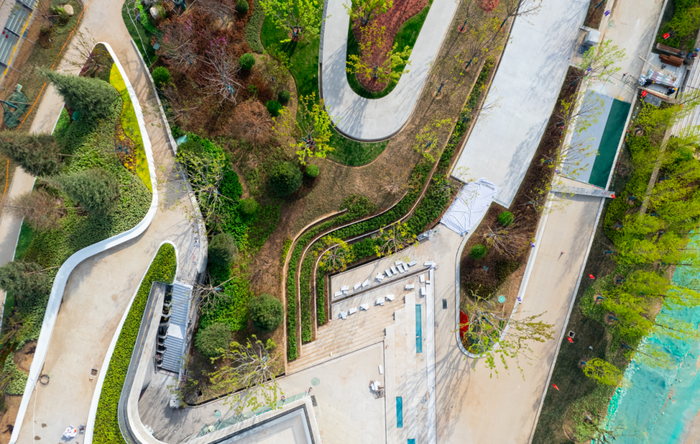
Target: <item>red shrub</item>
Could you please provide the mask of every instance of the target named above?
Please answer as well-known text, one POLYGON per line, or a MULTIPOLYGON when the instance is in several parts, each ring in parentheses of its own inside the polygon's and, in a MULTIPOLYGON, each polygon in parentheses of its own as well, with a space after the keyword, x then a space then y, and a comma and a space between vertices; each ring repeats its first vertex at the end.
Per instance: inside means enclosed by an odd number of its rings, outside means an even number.
POLYGON ((479 7, 483 10, 487 12, 490 12, 496 9, 500 1, 501 0, 477 0, 477 3, 479 7))

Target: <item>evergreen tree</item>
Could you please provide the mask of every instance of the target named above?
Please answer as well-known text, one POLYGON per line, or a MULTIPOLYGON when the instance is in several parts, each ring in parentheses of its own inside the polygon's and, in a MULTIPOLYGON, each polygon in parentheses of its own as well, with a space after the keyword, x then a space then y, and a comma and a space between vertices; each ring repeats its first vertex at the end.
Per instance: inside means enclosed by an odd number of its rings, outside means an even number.
POLYGON ((235 260, 237 253, 237 248, 233 237, 227 233, 219 233, 213 237, 208 247, 209 262, 220 267, 228 267, 231 262, 235 260))
POLYGON ((72 174, 59 176, 47 183, 60 189, 72 199, 76 201, 86 210, 95 214, 100 214, 108 212, 119 196, 119 184, 116 178, 105 170, 96 168, 72 174))
POLYGON ((114 102, 119 95, 116 89, 106 82, 98 79, 63 74, 47 70, 40 70, 54 85, 59 93, 65 101, 67 107, 72 110, 78 112, 81 118, 97 118, 109 115, 112 111, 114 102))
POLYGON ((48 276, 42 272, 42 268, 39 264, 19 261, 14 261, 6 264, 0 268, 0 287, 18 299, 26 303, 38 298, 46 296, 50 293, 51 287, 51 283, 48 276))
POLYGON ((59 153, 59 147, 54 138, 48 134, 30 134, 11 131, 2 131, 0 134, 0 152, 11 159, 22 167, 25 171, 34 176, 44 176, 57 174, 60 162, 59 153))

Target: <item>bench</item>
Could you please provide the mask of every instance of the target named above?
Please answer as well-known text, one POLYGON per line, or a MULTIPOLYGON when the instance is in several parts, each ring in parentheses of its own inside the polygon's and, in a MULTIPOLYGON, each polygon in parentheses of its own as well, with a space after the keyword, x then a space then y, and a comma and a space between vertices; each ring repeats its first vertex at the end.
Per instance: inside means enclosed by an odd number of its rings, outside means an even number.
POLYGON ((656 48, 659 51, 665 54, 681 57, 682 59, 684 52, 679 49, 660 43, 657 43, 656 48))
POLYGON ((679 57, 670 55, 669 55, 662 54, 658 56, 662 63, 676 67, 681 67, 683 64, 683 59, 679 57))

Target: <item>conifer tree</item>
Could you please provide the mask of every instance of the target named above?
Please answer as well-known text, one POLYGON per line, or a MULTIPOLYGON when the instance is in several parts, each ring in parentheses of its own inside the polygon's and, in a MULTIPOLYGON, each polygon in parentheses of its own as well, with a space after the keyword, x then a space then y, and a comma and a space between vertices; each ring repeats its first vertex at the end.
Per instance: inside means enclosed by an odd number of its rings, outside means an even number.
POLYGON ((102 214, 109 211, 119 195, 119 184, 116 178, 106 170, 95 168, 73 174, 63 175, 47 181, 50 185, 60 189, 72 199, 76 201, 86 210, 94 214, 102 214))
POLYGON ((2 131, 0 134, 0 153, 8 157, 18 164, 26 171, 30 174, 36 176, 44 176, 57 174, 60 162, 59 153, 59 147, 52 135, 44 134, 30 134, 11 131, 2 131))
POLYGON ((54 71, 44 70, 40 70, 54 85, 59 93, 65 101, 67 107, 72 110, 78 112, 81 117, 86 118, 97 118, 109 115, 112 110, 113 104, 116 99, 119 95, 116 89, 108 83, 102 80, 93 78, 62 74, 54 71))

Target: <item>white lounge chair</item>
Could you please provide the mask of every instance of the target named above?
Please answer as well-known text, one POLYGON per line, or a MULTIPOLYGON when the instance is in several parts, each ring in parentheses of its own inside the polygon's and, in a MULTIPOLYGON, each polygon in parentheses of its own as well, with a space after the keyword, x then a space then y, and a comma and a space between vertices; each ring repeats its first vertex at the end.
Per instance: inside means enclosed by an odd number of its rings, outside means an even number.
POLYGON ((395 297, 394 294, 390 294, 385 296, 386 300, 391 302, 393 301, 395 297))
POLYGON ((341 291, 336 292, 334 293, 334 297, 336 297, 336 298, 344 294, 343 293, 342 291, 341 291))
POLYGON ((396 267, 393 266, 390 268, 392 272, 394 275, 397 274, 398 274, 398 272, 396 268, 396 267))
POLYGON ((362 285, 362 283, 360 282, 356 284, 353 287, 354 290, 358 290, 362 285))
POLYGON ((342 292, 348 292, 350 288, 349 286, 342 286, 341 289, 342 292))
POLYGON ((411 267, 417 264, 417 261, 413 260, 414 261, 410 261, 407 265, 410 267, 411 267))
POLYGON ((393 276, 393 274, 390 269, 386 269, 388 270, 385 270, 385 275, 386 273, 387 278, 389 278, 393 276))
POLYGON ((429 279, 427 279, 426 282, 427 285, 430 285, 431 284, 431 280, 429 279))
POLYGON ((400 273, 404 273, 406 270, 402 264, 401 264, 397 267, 400 273))
POLYGON ((348 314, 351 315, 357 312, 359 310, 355 307, 353 307, 349 309, 348 314))
POLYGON ((425 297, 427 292, 425 287, 423 287, 420 289, 420 293, 421 297, 425 297))
POLYGON ((408 284, 405 286, 405 290, 413 290, 415 287, 415 285, 413 284, 408 284))
POLYGON ((346 319, 348 314, 347 312, 341 311, 339 314, 339 318, 344 320, 346 319))
POLYGON ((435 264, 435 262, 431 261, 426 261, 424 264, 425 267, 430 267, 432 268, 435 264))
POLYGON ((395 260, 395 265, 398 266, 403 263, 401 260, 397 260, 396 262, 395 260))
POLYGON ((360 310, 367 311, 369 308, 369 304, 362 304, 359 306, 360 310))
POLYGON ((421 283, 424 283, 425 281, 425 275, 420 275, 419 279, 421 283))
POLYGON ((370 280, 368 279, 366 280, 362 283, 362 288, 365 288, 369 286, 370 284, 370 280))
POLYGON ((376 300, 375 305, 378 305, 383 306, 385 301, 384 302, 384 298, 381 297, 376 300))
POLYGON ((378 273, 375 278, 376 280, 380 282, 384 279, 384 275, 382 273, 378 273))

